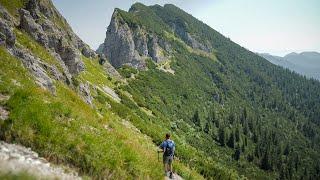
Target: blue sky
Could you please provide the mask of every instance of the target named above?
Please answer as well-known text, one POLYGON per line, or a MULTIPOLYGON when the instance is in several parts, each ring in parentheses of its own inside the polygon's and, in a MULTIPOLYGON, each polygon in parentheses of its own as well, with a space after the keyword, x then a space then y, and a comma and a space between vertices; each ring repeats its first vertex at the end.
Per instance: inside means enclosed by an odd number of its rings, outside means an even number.
POLYGON ((320 52, 320 0, 142 0, 138 1, 130 0, 52 0, 58 9, 67 20, 77 34, 95 50, 104 40, 106 29, 109 23, 113 11, 116 7, 127 11, 134 2, 141 2, 148 5, 172 3, 183 9, 242 46, 254 52, 265 52, 277 55, 283 55, 290 52, 312 51, 316 51, 320 52))

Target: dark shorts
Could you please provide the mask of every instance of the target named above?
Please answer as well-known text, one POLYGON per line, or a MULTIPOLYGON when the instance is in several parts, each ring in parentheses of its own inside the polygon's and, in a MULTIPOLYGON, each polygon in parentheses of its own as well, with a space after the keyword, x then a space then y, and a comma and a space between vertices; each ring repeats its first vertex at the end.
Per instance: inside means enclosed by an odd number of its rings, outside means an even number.
POLYGON ((168 164, 171 165, 173 160, 173 156, 163 156, 163 162, 164 164, 168 164))

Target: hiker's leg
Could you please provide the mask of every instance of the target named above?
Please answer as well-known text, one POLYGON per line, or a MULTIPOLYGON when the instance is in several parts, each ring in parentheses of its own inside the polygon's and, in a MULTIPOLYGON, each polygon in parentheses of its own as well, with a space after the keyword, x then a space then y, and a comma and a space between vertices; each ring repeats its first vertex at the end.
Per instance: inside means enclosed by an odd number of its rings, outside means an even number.
POLYGON ((163 164, 164 171, 166 174, 167 170, 167 167, 165 161, 163 164))
POLYGON ((163 167, 166 174, 167 169, 166 166, 166 160, 164 155, 163 157, 163 167))
POLYGON ((169 174, 170 172, 169 178, 171 178, 172 180, 173 176, 172 164, 173 162, 173 157, 170 157, 169 159, 168 168, 169 174))
POLYGON ((172 172, 172 169, 173 157, 170 157, 169 162, 169 171, 172 172))

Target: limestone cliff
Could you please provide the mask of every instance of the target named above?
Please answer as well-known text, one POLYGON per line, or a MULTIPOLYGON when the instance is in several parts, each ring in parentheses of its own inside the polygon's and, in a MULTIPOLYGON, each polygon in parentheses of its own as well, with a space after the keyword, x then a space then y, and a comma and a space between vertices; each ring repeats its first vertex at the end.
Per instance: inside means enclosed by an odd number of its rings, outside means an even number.
POLYGON ((101 45, 98 52, 104 54, 110 61, 113 66, 117 68, 125 64, 139 69, 143 69, 146 67, 146 63, 145 59, 150 58, 157 63, 164 61, 168 58, 166 54, 170 51, 170 45, 163 39, 154 33, 147 32, 143 26, 138 25, 132 26, 127 22, 123 18, 121 14, 121 10, 115 8, 110 24, 106 33, 106 37, 103 45, 101 45))

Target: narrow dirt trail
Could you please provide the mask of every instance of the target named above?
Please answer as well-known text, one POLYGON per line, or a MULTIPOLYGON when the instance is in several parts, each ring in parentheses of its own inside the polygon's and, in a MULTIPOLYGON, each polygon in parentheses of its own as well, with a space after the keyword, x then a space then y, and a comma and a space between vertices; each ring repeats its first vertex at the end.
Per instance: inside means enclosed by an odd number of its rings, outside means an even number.
POLYGON ((173 175, 173 178, 171 179, 168 177, 166 175, 164 179, 167 180, 183 180, 183 178, 177 174, 175 172, 173 175))
POLYGON ((10 144, 0 141, 0 173, 11 173, 13 174, 23 172, 27 173, 40 179, 81 179, 75 171, 65 167, 61 166, 56 166, 51 164, 43 158, 39 157, 37 153, 28 148, 24 147, 20 145, 10 144))

